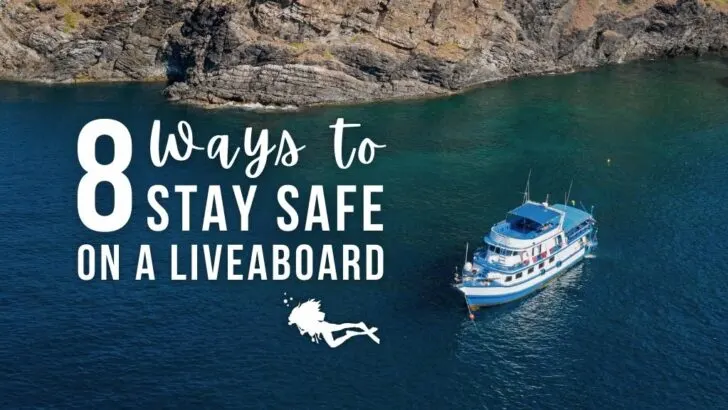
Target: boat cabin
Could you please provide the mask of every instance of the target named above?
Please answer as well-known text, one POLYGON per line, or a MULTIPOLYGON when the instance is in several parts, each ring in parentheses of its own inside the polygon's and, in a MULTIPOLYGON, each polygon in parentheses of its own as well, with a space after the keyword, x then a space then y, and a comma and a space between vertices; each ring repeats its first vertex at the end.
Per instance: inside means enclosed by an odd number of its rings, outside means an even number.
POLYGON ((541 203, 527 201, 507 214, 506 218, 492 227, 490 234, 483 239, 487 247, 475 255, 474 261, 480 264, 492 266, 507 270, 529 265, 538 262, 563 245, 565 239, 560 228, 565 213, 541 203))

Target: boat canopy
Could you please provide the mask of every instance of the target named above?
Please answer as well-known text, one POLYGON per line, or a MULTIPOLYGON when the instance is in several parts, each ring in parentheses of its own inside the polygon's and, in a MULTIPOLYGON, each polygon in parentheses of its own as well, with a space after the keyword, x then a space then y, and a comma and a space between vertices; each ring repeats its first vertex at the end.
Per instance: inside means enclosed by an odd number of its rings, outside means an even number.
POLYGON ((577 208, 571 206, 560 204, 554 204, 553 207, 565 213, 565 217, 564 221, 563 230, 567 232, 587 221, 593 217, 589 213, 577 208))
POLYGON ((531 202, 526 202, 509 212, 505 220, 512 225, 528 226, 529 228, 537 230, 549 224, 558 225, 561 215, 560 213, 542 204, 531 202))

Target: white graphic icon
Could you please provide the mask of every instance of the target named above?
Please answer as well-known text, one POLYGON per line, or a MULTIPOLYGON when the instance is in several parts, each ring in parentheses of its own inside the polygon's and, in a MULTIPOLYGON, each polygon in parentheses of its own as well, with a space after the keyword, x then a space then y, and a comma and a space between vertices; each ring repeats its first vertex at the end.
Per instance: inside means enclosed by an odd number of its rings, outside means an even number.
POLYGON ((332 324, 324 321, 325 313, 320 311, 320 301, 311 299, 293 308, 288 318, 288 325, 296 325, 301 335, 309 334, 312 342, 318 343, 321 338, 332 348, 336 348, 351 338, 355 336, 365 335, 370 337, 375 343, 380 344, 380 339, 374 334, 378 329, 375 327, 368 328, 363 322, 355 323, 332 324), (334 332, 346 330, 345 334, 337 338, 333 334, 334 332), (358 331, 350 329, 359 329, 358 331))

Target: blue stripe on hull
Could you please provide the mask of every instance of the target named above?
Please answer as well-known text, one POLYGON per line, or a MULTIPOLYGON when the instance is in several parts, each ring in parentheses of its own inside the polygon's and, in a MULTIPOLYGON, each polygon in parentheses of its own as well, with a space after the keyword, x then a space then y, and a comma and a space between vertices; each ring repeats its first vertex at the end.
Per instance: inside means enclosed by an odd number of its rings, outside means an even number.
POLYGON ((532 286, 511 294, 495 296, 465 296, 467 304, 472 307, 483 307, 499 305, 514 301, 522 298, 546 286, 555 279, 559 277, 574 265, 583 259, 585 254, 563 267, 560 272, 555 275, 544 282, 537 283, 532 286))

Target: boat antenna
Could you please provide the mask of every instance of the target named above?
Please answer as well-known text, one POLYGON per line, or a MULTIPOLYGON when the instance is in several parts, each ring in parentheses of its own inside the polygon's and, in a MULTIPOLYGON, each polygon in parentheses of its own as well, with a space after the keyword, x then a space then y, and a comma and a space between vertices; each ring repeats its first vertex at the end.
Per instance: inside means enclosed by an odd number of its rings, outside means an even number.
POLYGON ((532 170, 530 168, 529 172, 525 189, 523 199, 523 203, 528 202, 526 201, 530 200, 530 178, 532 170))
POLYGON ((568 205, 568 200, 570 196, 570 194, 573 184, 573 179, 572 177, 568 191, 568 192, 565 197, 565 200, 564 205, 568 205))
POLYGON ((466 242, 465 254, 464 263, 464 264, 467 263, 468 253, 469 242, 466 242))
POLYGON ((547 193, 545 201, 545 205, 546 203, 548 206, 549 195, 548 193, 547 193))

